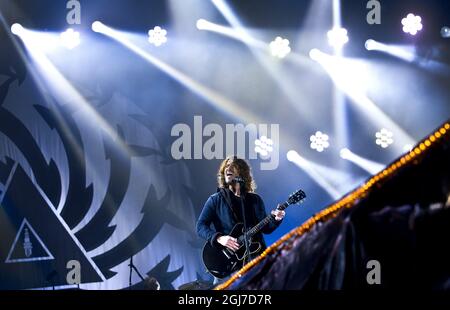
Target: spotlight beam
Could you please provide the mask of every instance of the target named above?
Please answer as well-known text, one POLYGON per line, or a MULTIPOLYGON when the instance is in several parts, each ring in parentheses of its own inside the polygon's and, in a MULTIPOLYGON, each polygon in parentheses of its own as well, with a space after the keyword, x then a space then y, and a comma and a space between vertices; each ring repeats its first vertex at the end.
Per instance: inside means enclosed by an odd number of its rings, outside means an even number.
POLYGON ((435 72, 447 75, 450 69, 448 65, 430 59, 426 59, 417 55, 416 52, 415 47, 392 45, 386 44, 370 39, 365 42, 366 49, 370 51, 376 51, 384 53, 409 63, 413 63, 419 67, 426 70, 435 72))
MULTIPOLYGON (((281 89, 288 99, 287 101, 298 114, 303 116, 302 122, 309 126, 313 126, 313 119, 311 110, 302 108, 298 103, 298 99, 301 94, 298 85, 293 83, 288 79, 283 76, 273 64, 273 61, 268 59, 265 54, 261 53, 261 48, 254 48, 260 45, 257 40, 255 47, 248 43, 250 42, 254 42, 252 36, 248 32, 241 23, 224 0, 212 0, 212 2, 217 9, 232 27, 239 38, 252 38, 251 40, 243 40, 242 42, 247 45, 254 56, 268 73, 276 85, 281 89)), ((316 66, 311 66, 310 60, 306 57, 300 54, 291 51, 286 60, 291 61, 297 65, 310 70, 316 70, 316 66)), ((268 45, 264 42, 264 51, 267 51, 268 45)))
POLYGON ((408 51, 407 48, 393 45, 389 45, 370 39, 366 41, 365 46, 367 50, 372 51, 378 51, 383 52, 390 55, 406 61, 407 62, 413 62, 416 58, 414 51, 408 51))
MULTIPOLYGON (((38 46, 28 38, 28 34, 21 37, 28 50, 38 65, 42 76, 50 81, 46 84, 50 86, 57 98, 61 98, 63 102, 72 105, 75 110, 81 110, 97 122, 100 126, 111 138, 116 139, 118 138, 116 132, 100 114, 94 109, 91 106, 75 88, 71 84, 45 55, 40 51, 38 46), (66 99, 70 97, 70 100, 66 99)), ((121 145, 125 148, 125 143, 121 145)), ((33 34, 30 31, 30 36, 33 34)))
MULTIPOLYGON (((249 35, 247 30, 243 27, 241 23, 224 0, 212 0, 212 2, 217 9, 222 15, 232 26, 232 28, 237 35, 236 39, 245 38, 245 40, 240 40, 247 44, 250 48, 250 49, 267 71, 273 75, 275 81, 279 82, 279 77, 274 75, 275 74, 268 64, 255 50, 251 48, 253 46, 248 42, 254 42, 256 47, 261 46, 259 47, 267 50, 271 50, 268 44, 264 42, 255 39, 249 35)), ((309 66, 310 64, 308 59, 302 55, 291 51, 288 59, 294 61, 296 64, 304 66, 309 66)), ((287 83, 278 83, 281 87, 286 88, 282 87, 287 83)), ((234 37, 234 35, 230 35, 230 37, 234 37)))
MULTIPOLYGON (((131 42, 127 38, 127 34, 104 25, 97 24, 99 32, 108 36, 125 46, 148 62, 167 74, 182 85, 183 85, 196 94, 205 99, 214 106, 218 108, 234 118, 242 122, 246 123, 261 124, 266 122, 250 111, 244 108, 239 104, 227 98, 213 90, 192 79, 182 72, 174 68, 168 64, 158 59, 131 42)), ((296 140, 292 138, 289 133, 280 132, 285 138, 286 143, 294 144, 296 140)))
POLYGON ((347 149, 342 149, 340 153, 341 157, 344 159, 354 163, 355 164, 372 175, 374 175, 378 173, 383 170, 386 166, 382 164, 378 163, 362 157, 358 155, 347 149))
POLYGON ((260 123, 260 120, 252 113, 245 109, 240 105, 230 100, 213 90, 192 79, 185 74, 150 54, 128 40, 125 34, 102 24, 96 24, 95 28, 98 32, 108 36, 125 46, 151 64, 155 66, 195 93, 213 104, 234 118, 242 120, 246 122, 260 123))
POLYGON ((217 33, 235 39, 244 43, 248 45, 262 50, 269 51, 269 45, 264 42, 251 37, 248 33, 234 29, 234 28, 222 26, 208 21, 204 19, 199 19, 197 22, 197 27, 199 30, 203 30, 217 33))
POLYGON ((352 76, 348 74, 348 64, 344 62, 345 60, 340 57, 329 55, 314 48, 310 53, 310 57, 321 65, 328 74, 338 88, 346 94, 351 100, 358 107, 379 127, 384 127, 389 128, 394 132, 398 139, 402 144, 414 144, 414 139, 402 128, 380 109, 372 100, 368 98, 364 91, 354 86, 356 80, 359 76, 352 76))
MULTIPOLYGON (((332 31, 338 32, 344 32, 345 30, 345 36, 346 34, 346 30, 342 28, 341 9, 341 4, 340 0, 332 0, 333 20, 333 27, 332 31)), ((340 56, 342 55, 342 50, 343 46, 346 42, 342 41, 341 44, 339 44, 333 45, 335 55, 340 56)))
MULTIPOLYGON (((349 138, 347 115, 347 106, 344 95, 338 87, 334 87, 333 92, 333 122, 336 139, 336 146, 341 147, 348 144, 348 136, 349 138)), ((348 41, 347 30, 342 27, 341 0, 332 0, 333 24, 333 29, 328 32, 327 34, 329 42, 333 47, 334 55, 341 58, 343 54, 343 47, 348 41)))
POLYGON ((282 58, 291 53, 291 50, 289 46, 289 40, 278 37, 273 41, 269 44, 266 43, 260 40, 255 39, 246 32, 241 30, 237 30, 233 28, 223 26, 207 21, 204 19, 199 19, 197 22, 197 28, 200 30, 204 30, 214 32, 235 39, 244 43, 248 46, 272 53, 272 55, 277 57, 282 58), (287 45, 285 52, 281 52, 285 45, 287 45))
MULTIPOLYGON (((45 101, 51 106, 55 104, 55 99, 59 103, 68 105, 72 111, 76 111, 83 114, 82 119, 97 123, 99 128, 107 135, 116 141, 121 151, 129 153, 131 152, 128 147, 118 135, 116 132, 98 112, 94 109, 91 106, 63 75, 50 60, 45 54, 42 48, 42 42, 35 39, 40 37, 41 33, 25 29, 20 37, 33 62, 30 62, 29 57, 25 55, 23 48, 16 43, 16 39, 14 42, 19 53, 26 64, 30 73, 45 101)), ((76 140, 71 131, 66 125, 61 115, 59 109, 52 109, 56 114, 65 133, 72 142, 76 140)), ((65 206, 65 200, 62 198, 57 206, 55 204, 55 209, 59 215, 65 206)), ((75 151, 81 152, 80 148, 75 151)), ((78 226, 74 228, 75 232, 78 226)), ((79 156, 80 159, 84 157, 79 156)))
POLYGON ((321 166, 310 161, 304 158, 295 151, 292 150, 287 153, 287 159, 294 164, 304 171, 322 188, 335 200, 341 197, 344 192, 344 190, 341 191, 337 188, 338 184, 346 184, 349 176, 337 170, 326 167, 321 166))

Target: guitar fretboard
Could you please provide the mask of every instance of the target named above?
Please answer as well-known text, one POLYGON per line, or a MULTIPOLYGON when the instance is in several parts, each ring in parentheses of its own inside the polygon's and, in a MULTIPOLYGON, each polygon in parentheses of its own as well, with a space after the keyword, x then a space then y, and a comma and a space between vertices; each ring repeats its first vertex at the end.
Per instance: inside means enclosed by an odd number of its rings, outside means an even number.
MULTIPOLYGON (((272 221, 273 215, 270 214, 267 216, 261 221, 251 229, 247 232, 247 238, 251 238, 252 237, 265 227, 268 224, 272 221)), ((286 209, 289 204, 286 202, 285 202, 277 209, 282 210, 286 209)))

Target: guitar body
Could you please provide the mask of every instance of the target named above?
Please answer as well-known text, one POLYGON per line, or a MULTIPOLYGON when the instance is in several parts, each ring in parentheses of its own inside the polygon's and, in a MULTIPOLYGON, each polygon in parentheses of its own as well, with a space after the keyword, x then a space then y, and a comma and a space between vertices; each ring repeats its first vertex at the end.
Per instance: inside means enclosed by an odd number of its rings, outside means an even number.
POLYGON ((219 244, 213 246, 208 242, 204 244, 202 258, 205 266, 212 275, 218 278, 223 278, 240 269, 247 261, 249 254, 254 255, 258 255, 262 251, 262 247, 260 243, 249 240, 249 251, 246 253, 245 245, 242 238, 243 232, 243 223, 238 223, 233 228, 229 235, 237 239, 241 247, 235 252, 219 244))

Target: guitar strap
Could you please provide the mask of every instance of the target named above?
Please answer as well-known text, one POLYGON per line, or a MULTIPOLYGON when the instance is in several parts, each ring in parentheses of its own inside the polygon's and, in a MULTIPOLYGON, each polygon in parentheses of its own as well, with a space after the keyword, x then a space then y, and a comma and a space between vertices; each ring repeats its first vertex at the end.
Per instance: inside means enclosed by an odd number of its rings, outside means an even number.
POLYGON ((220 188, 219 190, 221 195, 225 200, 227 204, 231 211, 233 218, 236 223, 240 223, 239 219, 232 206, 230 194, 230 191, 224 188, 220 188))

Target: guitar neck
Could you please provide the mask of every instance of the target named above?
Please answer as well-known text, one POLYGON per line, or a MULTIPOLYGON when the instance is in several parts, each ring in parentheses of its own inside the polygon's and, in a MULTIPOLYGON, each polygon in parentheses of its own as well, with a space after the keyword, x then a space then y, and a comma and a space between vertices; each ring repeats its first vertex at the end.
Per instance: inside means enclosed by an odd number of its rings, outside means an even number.
MULTIPOLYGON (((274 216, 270 214, 268 215, 256 225, 247 232, 247 238, 251 238, 252 237, 259 232, 268 224, 269 224, 273 217, 274 216)), ((281 210, 282 210, 286 209, 289 204, 286 202, 276 209, 281 210)))

